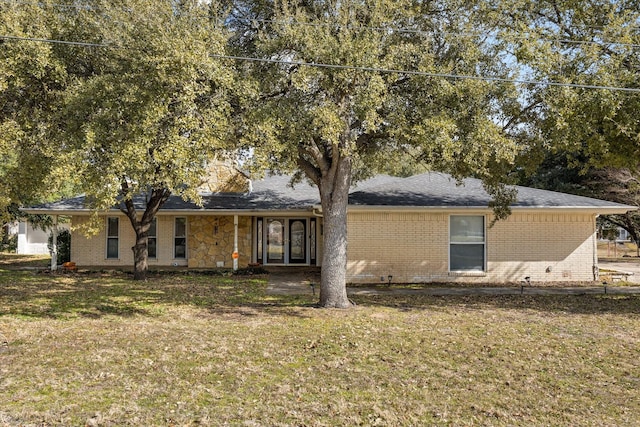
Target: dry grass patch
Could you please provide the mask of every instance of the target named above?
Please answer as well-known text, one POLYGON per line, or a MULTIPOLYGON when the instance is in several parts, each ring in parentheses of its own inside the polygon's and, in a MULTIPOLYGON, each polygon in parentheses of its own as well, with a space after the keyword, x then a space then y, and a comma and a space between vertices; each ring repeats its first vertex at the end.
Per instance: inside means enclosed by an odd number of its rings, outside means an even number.
POLYGON ((580 296, 440 297, 357 297, 357 308, 347 311, 314 309, 312 297, 265 296, 265 280, 198 276, 159 276, 138 284, 125 277, 82 275, 60 277, 0 271, 0 331, 9 342, 0 352, 0 425, 313 425, 638 425, 640 406, 636 393, 640 384, 640 305, 639 297, 580 296))
POLYGON ((26 267, 45 268, 49 267, 51 262, 50 256, 46 255, 25 255, 9 253, 0 253, 0 268, 22 268, 26 267))

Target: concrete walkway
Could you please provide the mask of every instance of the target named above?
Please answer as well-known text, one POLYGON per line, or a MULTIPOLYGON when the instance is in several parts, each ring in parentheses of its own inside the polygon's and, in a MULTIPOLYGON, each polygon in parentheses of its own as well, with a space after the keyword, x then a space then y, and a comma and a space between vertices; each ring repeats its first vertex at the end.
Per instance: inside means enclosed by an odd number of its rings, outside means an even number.
MULTIPOLYGON (((382 286, 374 287, 347 287, 348 296, 357 295, 432 295, 436 296, 449 295, 571 295, 598 294, 614 294, 619 295, 640 294, 640 286, 617 286, 609 284, 603 285, 563 287, 551 286, 530 286, 490 287, 473 287, 465 286, 455 287, 427 286, 421 289, 406 289, 394 287, 387 288, 382 286)), ((267 293, 274 295, 306 295, 319 294, 319 277, 317 273, 307 272, 293 272, 279 271, 269 274, 268 281, 267 293)))
POLYGON ((640 284, 640 263, 636 262, 610 261, 599 261, 598 265, 601 270, 609 270, 616 271, 624 273, 631 273, 626 279, 628 282, 640 284))

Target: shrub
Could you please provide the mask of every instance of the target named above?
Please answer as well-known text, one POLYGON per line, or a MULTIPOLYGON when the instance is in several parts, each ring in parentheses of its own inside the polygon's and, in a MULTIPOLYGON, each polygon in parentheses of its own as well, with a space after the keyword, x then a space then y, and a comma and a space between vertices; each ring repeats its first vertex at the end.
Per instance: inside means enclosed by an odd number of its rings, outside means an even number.
POLYGON ((14 253, 17 251, 17 247, 18 235, 7 235, 3 233, 0 242, 0 252, 7 252, 14 253))
MULTIPOLYGON (((69 230, 63 230, 58 233, 57 238, 57 257, 56 264, 61 264, 65 262, 69 262, 71 259, 70 251, 71 249, 71 235, 69 230)), ((51 253, 53 244, 52 237, 53 236, 49 236, 48 243, 49 250, 51 253)))

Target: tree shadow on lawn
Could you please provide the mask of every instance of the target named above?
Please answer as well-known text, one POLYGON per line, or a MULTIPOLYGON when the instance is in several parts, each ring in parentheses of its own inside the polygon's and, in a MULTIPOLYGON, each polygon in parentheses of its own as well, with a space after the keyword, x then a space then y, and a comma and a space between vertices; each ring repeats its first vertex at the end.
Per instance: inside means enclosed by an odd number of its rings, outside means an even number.
POLYGON ((532 310, 541 312, 596 315, 607 314, 640 314, 640 295, 577 294, 579 295, 449 295, 445 296, 425 295, 398 295, 392 296, 376 295, 359 296, 353 299, 357 304, 367 306, 379 306, 395 308, 408 311, 417 310, 430 310, 460 307, 469 310, 503 309, 514 310, 532 310))
POLYGON ((312 306, 315 302, 309 297, 301 296, 282 299, 265 294, 267 284, 265 278, 247 277, 215 277, 203 275, 152 275, 144 282, 132 281, 130 273, 102 273, 54 275, 30 272, 0 271, 0 316, 9 315, 52 319, 75 317, 97 318, 108 315, 125 317, 134 316, 160 316, 167 308, 184 306, 205 309, 212 313, 252 316, 267 312, 306 317, 300 308, 312 306))
MULTIPOLYGON (((59 318, 80 317, 97 318, 108 315, 125 317, 138 316, 161 316, 169 307, 182 307, 201 308, 211 315, 250 317, 261 315, 282 315, 305 318, 314 315, 306 309, 317 306, 317 295, 266 295, 266 279, 253 277, 215 277, 203 275, 153 275, 145 282, 136 282, 127 274, 98 274, 46 275, 41 273, 0 271, 0 316, 14 315, 38 318, 59 318)), ((531 310, 558 313, 587 314, 640 314, 640 295, 467 295, 461 296, 399 295, 360 295, 352 297, 357 306, 372 307, 388 307, 404 311, 456 309, 475 310, 498 309, 531 310)))

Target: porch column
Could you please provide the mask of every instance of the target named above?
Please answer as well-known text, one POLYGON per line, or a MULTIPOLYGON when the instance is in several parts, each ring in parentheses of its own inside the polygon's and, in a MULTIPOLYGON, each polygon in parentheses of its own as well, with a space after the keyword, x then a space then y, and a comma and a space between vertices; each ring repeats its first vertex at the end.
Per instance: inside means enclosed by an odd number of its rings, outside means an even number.
POLYGON ((58 220, 58 216, 54 214, 53 218, 52 235, 51 259, 51 270, 53 271, 57 270, 57 240, 58 230, 57 226, 58 220))
POLYGON ((233 270, 236 271, 238 270, 238 260, 239 256, 238 251, 238 215, 234 215, 234 239, 233 260, 233 270))

